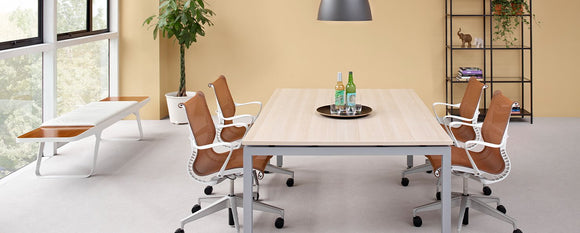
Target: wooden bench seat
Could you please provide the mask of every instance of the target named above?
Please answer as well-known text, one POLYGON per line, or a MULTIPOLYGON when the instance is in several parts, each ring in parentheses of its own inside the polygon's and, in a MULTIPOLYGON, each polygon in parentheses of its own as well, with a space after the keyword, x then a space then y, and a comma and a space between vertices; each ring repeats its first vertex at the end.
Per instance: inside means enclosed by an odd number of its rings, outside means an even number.
POLYGON ((39 151, 37 156, 36 175, 47 177, 39 172, 42 160, 45 142, 69 142, 76 141, 89 136, 95 136, 95 143, 93 159, 93 165, 90 172, 86 175, 52 175, 48 177, 89 177, 94 173, 102 131, 115 123, 131 114, 135 114, 139 132, 139 140, 143 138, 143 133, 139 114, 139 110, 149 101, 149 97, 109 97, 97 102, 92 102, 70 112, 56 118, 43 123, 40 127, 17 137, 17 142, 40 142, 39 151))

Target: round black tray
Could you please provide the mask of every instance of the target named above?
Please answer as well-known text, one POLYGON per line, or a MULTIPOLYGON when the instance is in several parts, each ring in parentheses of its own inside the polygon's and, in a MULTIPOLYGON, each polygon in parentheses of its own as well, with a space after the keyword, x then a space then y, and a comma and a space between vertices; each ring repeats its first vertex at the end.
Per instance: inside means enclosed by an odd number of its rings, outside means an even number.
POLYGON ((316 111, 320 114, 327 117, 345 119, 360 118, 368 115, 372 112, 372 108, 369 107, 364 105, 362 107, 361 112, 354 115, 347 115, 346 112, 341 112, 341 114, 331 114, 330 111, 330 105, 326 105, 317 108, 316 111))

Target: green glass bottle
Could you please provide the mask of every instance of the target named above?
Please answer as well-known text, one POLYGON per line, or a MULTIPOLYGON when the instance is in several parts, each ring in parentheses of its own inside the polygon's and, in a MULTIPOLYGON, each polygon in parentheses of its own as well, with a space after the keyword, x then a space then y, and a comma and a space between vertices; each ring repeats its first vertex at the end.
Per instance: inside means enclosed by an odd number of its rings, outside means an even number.
POLYGON ((353 72, 351 71, 349 71, 349 78, 348 82, 346 86, 346 97, 347 101, 346 102, 347 107, 351 107, 354 108, 356 104, 356 86, 353 81, 353 72))

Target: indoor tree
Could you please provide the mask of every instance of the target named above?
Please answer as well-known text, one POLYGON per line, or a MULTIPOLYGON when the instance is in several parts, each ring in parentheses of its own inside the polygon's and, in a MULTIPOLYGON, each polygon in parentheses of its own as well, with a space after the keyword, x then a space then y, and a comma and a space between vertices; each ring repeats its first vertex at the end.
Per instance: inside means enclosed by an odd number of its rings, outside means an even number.
POLYGON ((177 96, 186 96, 185 79, 185 49, 190 47, 193 43, 197 41, 197 36, 205 36, 204 25, 212 26, 214 24, 208 19, 216 13, 206 8, 203 0, 160 0, 159 15, 154 15, 147 18, 143 24, 151 24, 154 19, 158 20, 152 24, 154 27, 153 36, 155 40, 158 33, 167 38, 175 37, 180 47, 180 82, 177 96))

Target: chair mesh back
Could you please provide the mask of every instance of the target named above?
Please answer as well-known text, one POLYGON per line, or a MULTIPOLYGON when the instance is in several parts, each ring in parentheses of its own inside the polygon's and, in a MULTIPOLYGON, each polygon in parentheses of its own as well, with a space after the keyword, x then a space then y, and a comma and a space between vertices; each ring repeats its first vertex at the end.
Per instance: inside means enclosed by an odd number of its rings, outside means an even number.
POLYGON ((195 138, 197 145, 205 145, 213 143, 215 137, 216 131, 215 127, 206 102, 203 92, 198 91, 196 95, 189 100, 185 103, 184 103, 190 127, 195 138))
MULTIPOLYGON (((225 78, 222 74, 212 84, 214 88, 219 106, 224 117, 230 117, 234 116, 236 109, 235 105, 225 78)), ((231 124, 232 122, 231 120, 223 122, 226 124, 231 124)))
MULTIPOLYGON (((510 118, 513 101, 501 94, 501 91, 496 91, 493 96, 482 127, 482 136, 484 141, 495 144, 500 144, 504 136, 510 118)), ((502 156, 502 151, 506 148, 499 148, 485 147, 483 151, 479 154, 478 158, 474 158, 480 170, 482 170, 492 174, 499 174, 503 172, 506 167, 506 162, 509 162, 509 159, 502 156)))
POLYGON ((504 135, 511 113, 513 101, 503 95, 500 91, 496 91, 493 96, 482 127, 482 136, 484 141, 496 144, 500 144, 504 135))
POLYGON ((484 84, 480 82, 475 78, 471 78, 468 83, 465 93, 462 99, 459 111, 460 116, 469 119, 473 118, 480 99, 484 84))

